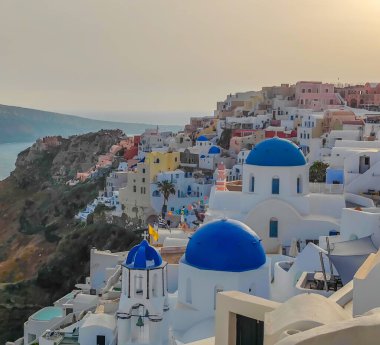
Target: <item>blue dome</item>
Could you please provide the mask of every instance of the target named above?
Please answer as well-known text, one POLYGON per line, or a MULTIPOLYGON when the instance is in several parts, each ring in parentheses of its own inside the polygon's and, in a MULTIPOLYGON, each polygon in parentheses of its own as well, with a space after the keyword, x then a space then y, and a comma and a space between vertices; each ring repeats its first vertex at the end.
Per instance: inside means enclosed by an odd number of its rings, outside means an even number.
POLYGON ((235 272, 242 272, 256 269, 263 265, 266 261, 266 256, 261 241, 254 232, 247 226, 239 221, 223 219, 212 221, 200 227, 190 239, 183 257, 182 262, 194 267, 204 270, 235 272))
POLYGON ((203 153, 200 157, 201 158, 205 158, 206 157, 203 153))
POLYGON ((202 142, 206 141, 210 141, 204 136, 202 135, 198 137, 196 141, 204 141, 202 142))
POLYGON ((158 267, 162 264, 162 259, 160 255, 156 250, 156 249, 149 245, 149 243, 144 239, 140 244, 133 247, 128 254, 127 258, 125 262, 125 266, 132 269, 150 269, 158 267))
POLYGON ((289 140, 279 138, 275 137, 275 138, 268 139, 261 142, 254 147, 249 154, 246 160, 246 164, 261 166, 301 166, 306 164, 306 160, 300 148, 289 140))
POLYGON ((221 152, 220 148, 216 146, 212 146, 209 150, 208 153, 211 154, 220 154, 221 152))

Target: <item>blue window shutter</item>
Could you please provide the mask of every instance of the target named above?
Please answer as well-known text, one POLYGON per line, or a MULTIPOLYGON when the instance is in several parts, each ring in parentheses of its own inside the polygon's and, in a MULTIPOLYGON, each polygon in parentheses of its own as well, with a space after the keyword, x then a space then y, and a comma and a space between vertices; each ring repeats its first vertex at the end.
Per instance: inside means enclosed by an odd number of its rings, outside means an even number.
POLYGON ((272 194, 279 194, 280 181, 279 178, 273 178, 272 181, 272 194))
POLYGON ((278 238, 278 221, 276 220, 270 220, 270 230, 269 237, 272 238, 278 238))

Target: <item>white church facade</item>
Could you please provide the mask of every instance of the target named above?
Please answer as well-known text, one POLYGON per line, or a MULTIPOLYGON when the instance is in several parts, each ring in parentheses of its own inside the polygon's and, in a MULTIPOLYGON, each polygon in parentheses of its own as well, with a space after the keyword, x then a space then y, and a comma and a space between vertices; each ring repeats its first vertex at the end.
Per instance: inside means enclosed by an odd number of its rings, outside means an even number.
POLYGON ((262 240, 266 253, 280 253, 281 247, 290 245, 293 238, 301 241, 316 240, 321 236, 329 235, 330 231, 339 231, 341 212, 345 205, 345 200, 343 195, 309 193, 309 168, 301 149, 288 140, 277 138, 272 138, 259 143, 249 154, 243 167, 242 191, 222 191, 214 187, 211 193, 206 221, 219 218, 224 216, 241 221, 254 229, 262 240))

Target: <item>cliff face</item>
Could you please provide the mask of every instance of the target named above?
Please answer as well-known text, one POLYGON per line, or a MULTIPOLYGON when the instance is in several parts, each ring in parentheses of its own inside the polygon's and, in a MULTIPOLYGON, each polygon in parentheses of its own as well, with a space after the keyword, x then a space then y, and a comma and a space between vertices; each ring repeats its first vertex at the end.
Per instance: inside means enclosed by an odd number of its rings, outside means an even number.
POLYGON ((52 302, 56 298, 72 288, 75 283, 81 281, 88 272, 89 249, 94 245, 101 249, 126 250, 136 240, 132 229, 128 230, 115 225, 99 224, 88 226, 78 225, 73 219, 74 215, 88 203, 95 198, 104 186, 104 179, 100 178, 70 187, 64 183, 84 168, 89 168, 96 163, 98 155, 107 153, 112 145, 118 142, 122 132, 115 130, 87 134, 68 138, 54 137, 44 141, 38 141, 30 148, 19 154, 16 164, 16 168, 9 178, 0 182, 0 343, 22 335, 22 324, 33 311, 52 302))

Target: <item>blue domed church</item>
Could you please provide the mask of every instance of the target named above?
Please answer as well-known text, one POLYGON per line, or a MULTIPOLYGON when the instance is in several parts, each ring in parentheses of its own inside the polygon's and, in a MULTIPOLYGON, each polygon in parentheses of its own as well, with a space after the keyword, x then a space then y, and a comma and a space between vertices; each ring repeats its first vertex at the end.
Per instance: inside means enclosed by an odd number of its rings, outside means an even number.
POLYGON ((203 225, 192 235, 187 246, 186 251, 179 263, 178 276, 178 298, 171 319, 173 329, 178 331, 177 337, 185 343, 199 333, 205 337, 213 335, 213 326, 216 303, 216 297, 218 292, 234 290, 266 298, 270 296, 270 260, 266 256, 261 240, 253 230, 246 225, 238 221, 224 218, 212 221, 203 225), (183 320, 187 320, 186 331, 181 334, 180 330, 183 325, 183 320))
POLYGON ((224 218, 212 221, 200 227, 190 238, 185 253, 180 260, 176 270, 173 266, 168 272, 168 266, 158 251, 145 240, 131 249, 122 265, 122 285, 119 305, 117 313, 118 344, 143 344, 156 345, 169 343, 175 339, 181 344, 213 336, 217 292, 235 290, 266 298, 270 298, 270 260, 266 255, 260 239, 254 231, 246 225, 238 221, 224 218), (169 294, 168 277, 171 281, 176 280, 176 289, 169 294))
POLYGON ((340 195, 313 193, 309 193, 309 167, 305 157, 299 147, 288 140, 275 137, 261 142, 254 147, 249 154, 243 167, 242 186, 242 191, 218 191, 214 188, 211 193, 208 213, 205 221, 226 217, 241 221, 255 230, 261 239, 266 253, 280 253, 289 248, 293 238, 304 242, 311 240, 318 240, 320 236, 328 235, 331 230, 339 231, 340 227, 339 222, 342 210, 345 206, 344 196, 340 195))

